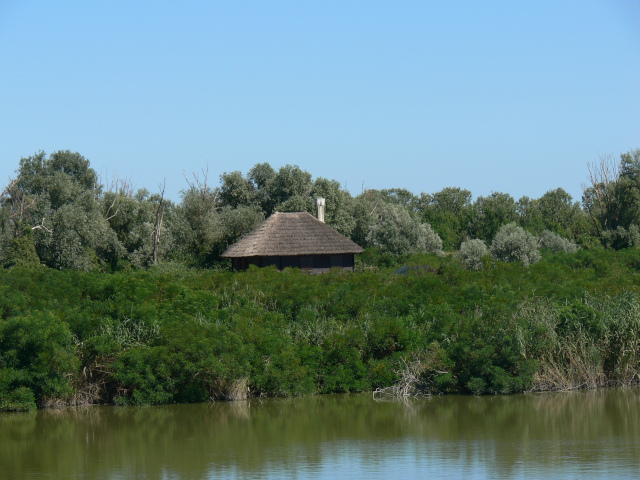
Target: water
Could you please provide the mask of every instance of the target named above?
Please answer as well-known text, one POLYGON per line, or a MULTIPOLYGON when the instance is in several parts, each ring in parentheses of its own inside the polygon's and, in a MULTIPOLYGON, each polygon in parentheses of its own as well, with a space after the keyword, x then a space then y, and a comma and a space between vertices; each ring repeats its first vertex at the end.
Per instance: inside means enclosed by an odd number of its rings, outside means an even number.
POLYGON ((448 479, 517 478, 640 478, 640 389, 619 389, 551 394, 484 397, 443 396, 406 402, 376 402, 368 395, 317 396, 311 398, 150 407, 92 407, 0 415, 0 479, 130 479, 310 478, 315 479, 364 478, 382 479, 444 477, 448 479))

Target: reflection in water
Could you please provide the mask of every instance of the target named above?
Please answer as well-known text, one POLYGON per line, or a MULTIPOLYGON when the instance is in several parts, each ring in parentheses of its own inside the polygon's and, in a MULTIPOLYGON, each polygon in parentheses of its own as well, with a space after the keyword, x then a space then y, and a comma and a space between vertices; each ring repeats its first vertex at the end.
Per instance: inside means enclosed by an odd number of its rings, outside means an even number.
POLYGON ((414 478, 430 474, 458 478, 512 478, 640 476, 640 389, 620 389, 552 394, 484 397, 447 396, 404 402, 374 402, 369 395, 322 396, 299 399, 272 400, 152 407, 94 407, 0 415, 0 479, 17 479, 37 477, 99 479, 144 478, 174 479, 251 478, 414 478))

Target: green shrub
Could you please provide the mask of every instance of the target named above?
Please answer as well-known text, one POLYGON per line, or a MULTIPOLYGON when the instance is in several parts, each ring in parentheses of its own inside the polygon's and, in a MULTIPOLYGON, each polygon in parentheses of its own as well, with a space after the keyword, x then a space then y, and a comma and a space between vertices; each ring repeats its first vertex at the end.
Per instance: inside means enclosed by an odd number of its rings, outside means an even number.
POLYGON ((74 355, 74 346, 71 333, 67 325, 50 313, 34 312, 30 315, 14 317, 0 322, 0 389, 0 394, 18 391, 19 397, 23 399, 25 390, 17 390, 24 386, 32 392, 36 403, 40 404, 47 399, 62 399, 72 395, 70 380, 77 369, 77 359, 74 355))
POLYGON ((398 255, 416 252, 425 252, 442 253, 442 241, 428 223, 421 223, 410 215, 407 209, 399 205, 389 204, 378 204, 377 209, 377 219, 369 228, 366 239, 370 245, 378 247, 381 252, 387 252, 398 255))
POLYGON ((538 250, 535 238, 531 234, 513 222, 500 227, 490 247, 490 253, 493 258, 507 262, 520 262, 525 267, 540 260, 541 256, 538 250))
POLYGON ((37 409, 35 396, 29 388, 23 386, 17 388, 8 394, 5 399, 0 390, 0 411, 28 411, 37 409))
POLYGON ((570 253, 574 253, 578 251, 578 247, 575 243, 556 234, 548 230, 544 230, 540 240, 540 247, 543 249, 547 249, 556 254, 560 252, 570 253))
POLYGON ((475 270, 477 271, 482 269, 484 265, 483 258, 489 254, 489 250, 483 240, 478 239, 474 239, 462 242, 458 255, 465 267, 470 270, 475 270))

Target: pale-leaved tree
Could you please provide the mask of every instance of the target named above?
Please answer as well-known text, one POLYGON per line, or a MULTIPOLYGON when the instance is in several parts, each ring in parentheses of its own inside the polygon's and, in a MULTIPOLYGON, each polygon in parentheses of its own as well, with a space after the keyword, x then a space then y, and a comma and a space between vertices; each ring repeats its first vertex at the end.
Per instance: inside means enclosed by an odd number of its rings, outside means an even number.
POLYGON ((494 238, 490 248, 490 254, 495 259, 507 262, 520 262, 525 268, 541 259, 540 255, 535 237, 521 227, 517 226, 515 222, 501 226, 494 238))

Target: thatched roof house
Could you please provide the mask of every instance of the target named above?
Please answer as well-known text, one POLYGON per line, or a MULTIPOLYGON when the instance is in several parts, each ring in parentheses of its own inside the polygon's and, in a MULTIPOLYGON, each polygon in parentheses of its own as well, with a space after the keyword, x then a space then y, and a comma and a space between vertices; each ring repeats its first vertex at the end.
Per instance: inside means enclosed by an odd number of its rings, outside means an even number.
POLYGON ((326 271, 333 267, 354 270, 354 254, 364 252, 362 248, 307 212, 284 213, 276 212, 255 229, 245 236, 223 253, 222 257, 231 258, 234 269, 245 270, 250 264, 260 267, 274 265, 279 269, 295 267, 314 272, 326 271))

